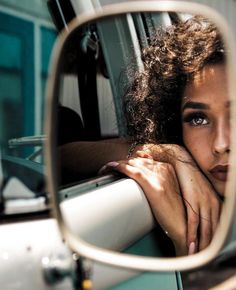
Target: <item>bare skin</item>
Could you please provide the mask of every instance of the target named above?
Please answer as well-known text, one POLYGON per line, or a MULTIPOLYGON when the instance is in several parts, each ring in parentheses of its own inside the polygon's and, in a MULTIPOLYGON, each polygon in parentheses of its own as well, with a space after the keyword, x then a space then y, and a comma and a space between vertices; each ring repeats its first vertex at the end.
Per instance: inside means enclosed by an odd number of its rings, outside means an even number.
MULTIPOLYGON (((185 252, 179 249, 186 249, 185 253, 194 253, 206 247, 210 242, 213 236, 218 223, 220 214, 221 202, 215 193, 215 191, 210 183, 194 163, 192 158, 188 152, 183 148, 177 145, 166 145, 147 144, 138 146, 133 153, 133 157, 151 158, 157 162, 168 163, 172 166, 178 179, 180 190, 183 198, 182 202, 185 206, 185 211, 186 227, 185 238, 181 239, 185 243, 180 246, 178 246, 178 254, 185 252)), ((62 165, 61 169, 62 175, 67 174, 79 177, 82 173, 96 175, 99 169, 105 164, 115 160, 126 160, 128 150, 131 143, 124 139, 113 139, 113 140, 94 142, 76 142, 64 145, 60 149, 61 163, 62 165)), ((177 240, 178 233, 175 238, 172 234, 172 240, 177 240)), ((164 228, 165 231, 171 232, 169 228, 164 228)), ((108 166, 108 168, 117 170, 119 169, 108 166)), ((170 179, 166 178, 166 183, 170 179)), ((147 173, 143 177, 147 177, 147 173)), ((175 191, 174 196, 177 196, 175 191)))
POLYGON ((185 214, 185 209, 175 170, 170 164, 161 162, 154 161, 154 159, 137 157, 117 162, 113 162, 109 163, 103 171, 114 169, 124 174, 137 181, 144 191, 148 200, 154 215, 157 221, 171 239, 175 247, 176 254, 180 256, 188 254, 188 249, 186 241, 187 225, 185 214), (169 183, 165 181, 169 179, 169 183), (175 223, 172 223, 174 219, 175 223))
MULTIPOLYGON (((160 217, 160 213, 153 201, 152 193, 153 189, 158 197, 160 193, 159 186, 161 182, 161 192, 168 188, 167 196, 171 194, 176 197, 176 192, 181 192, 186 211, 186 229, 185 239, 182 235, 182 248, 187 247, 189 253, 195 253, 207 247, 210 243, 214 235, 220 216, 221 202, 218 195, 224 195, 225 185, 227 180, 228 160, 230 150, 229 129, 229 107, 226 76, 224 64, 216 64, 218 65, 207 66, 199 73, 195 77, 186 87, 182 102, 182 116, 183 138, 186 149, 176 145, 150 145, 139 146, 138 150, 143 151, 135 153, 136 158, 145 157, 153 158, 157 163, 150 169, 147 164, 141 168, 136 161, 123 160, 116 163, 112 163, 108 165, 134 179, 141 185, 150 203, 156 217, 160 224, 168 227, 170 219, 174 220, 170 213, 166 216, 166 224, 160 217), (173 175, 168 178, 164 179, 161 172, 157 170, 160 162, 170 164, 174 170, 179 184, 179 191, 171 185, 173 181, 173 175), (156 177, 156 187, 154 187, 154 179, 152 169, 156 177), (146 165, 149 169, 149 172, 144 168, 146 165), (165 185, 162 183, 165 179, 165 185)), ((179 235, 175 230, 170 236, 174 244, 179 235)), ((183 230, 184 226, 179 223, 180 231, 183 235, 183 230)), ((172 228, 163 228, 164 230, 170 232, 172 228)), ((179 210, 180 215, 184 213, 179 210)), ((177 253, 181 252, 176 248, 177 253)), ((174 202, 174 200, 169 200, 169 202, 174 202)))
POLYGON ((116 170, 123 173, 137 181, 143 189, 150 204, 155 217, 174 243, 177 255, 193 254, 203 249, 209 245, 212 239, 220 217, 221 202, 212 186, 196 165, 188 152, 183 148, 177 145, 161 145, 148 144, 138 147, 132 158, 116 162, 110 162, 101 170, 104 172, 111 170, 116 170), (168 211, 161 210, 168 207, 168 211))
POLYGON ((227 171, 222 172, 222 166, 228 166, 229 146, 229 103, 227 97, 227 91, 224 64, 207 67, 191 82, 187 85, 182 102, 182 115, 183 137, 186 149, 178 145, 165 144, 161 145, 151 144, 140 145, 136 147, 131 159, 127 159, 127 154, 130 143, 124 139, 105 140, 100 142, 77 142, 69 144, 60 148, 62 160, 62 175, 64 167, 76 176, 85 173, 95 174, 102 166, 108 162, 107 166, 103 167, 103 172, 110 170, 117 170, 136 180, 143 189, 151 206, 154 216, 172 240, 175 246, 177 255, 193 254, 207 247, 213 238, 220 217, 221 201, 218 195, 224 195, 227 171), (216 172, 211 170, 220 165, 220 171, 216 172), (110 162, 114 160, 121 160, 117 162, 110 162))
POLYGON ((193 81, 186 87, 182 102, 182 116, 183 140, 186 147, 204 174, 211 182, 218 194, 224 195, 228 169, 229 165, 228 162, 230 150, 230 126, 229 122, 230 106, 227 87, 227 76, 224 63, 215 65, 207 66, 195 76, 193 81))
MULTIPOLYGON (((206 177, 202 173, 193 159, 186 149, 178 145, 170 145, 167 144, 163 145, 150 145, 148 150, 144 148, 146 153, 149 152, 154 159, 157 160, 157 155, 160 150, 168 151, 170 153, 164 155, 162 161, 169 163, 174 167, 180 186, 181 191, 186 209, 187 223, 187 244, 190 248, 190 244, 195 253, 196 252, 201 250, 209 245, 214 235, 220 216, 221 207, 222 203, 220 199, 212 185, 206 177)), ((138 156, 142 156, 138 151, 138 156)))

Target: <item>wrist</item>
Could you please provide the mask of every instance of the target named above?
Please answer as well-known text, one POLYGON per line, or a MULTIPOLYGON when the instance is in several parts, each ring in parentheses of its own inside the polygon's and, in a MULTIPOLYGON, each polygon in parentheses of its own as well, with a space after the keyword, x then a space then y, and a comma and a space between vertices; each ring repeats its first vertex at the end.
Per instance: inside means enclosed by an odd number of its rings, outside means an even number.
POLYGON ((169 163, 173 166, 175 167, 177 163, 181 161, 184 162, 189 162, 192 160, 191 155, 187 152, 185 148, 179 145, 175 144, 148 144, 144 146, 146 146, 146 150, 149 150, 150 154, 152 155, 153 159, 160 162, 164 162, 169 163))

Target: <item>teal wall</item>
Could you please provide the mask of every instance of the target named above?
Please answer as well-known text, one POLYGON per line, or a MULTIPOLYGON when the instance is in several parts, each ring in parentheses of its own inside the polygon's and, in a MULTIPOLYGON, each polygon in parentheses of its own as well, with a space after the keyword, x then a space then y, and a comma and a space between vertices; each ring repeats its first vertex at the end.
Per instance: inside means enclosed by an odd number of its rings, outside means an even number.
POLYGON ((49 13, 47 9, 47 0, 0 0, 0 5, 4 6, 2 7, 7 7, 13 10, 27 14, 37 18, 46 20, 51 21, 51 19, 49 13))
MULTIPOLYGON (((53 25, 48 21, 44 21, 47 17, 48 13, 47 9, 41 9, 37 19, 31 13, 35 13, 38 6, 35 6, 34 2, 47 2, 45 1, 7 1, 9 5, 5 5, 6 1, 0 1, 0 143, 5 153, 9 153, 8 139, 43 134, 43 116, 45 101, 45 90, 51 53, 56 37, 56 32, 53 25)), ((28 152, 29 154, 29 149, 14 151, 14 155, 24 155, 28 152)))
POLYGON ((7 147, 7 141, 11 138, 32 134, 34 130, 34 122, 31 121, 34 119, 34 94, 31 93, 34 92, 34 57, 33 26, 30 22, 14 17, 12 17, 4 13, 0 13, 0 66, 0 94, 1 112, 0 116, 1 120, 1 144, 7 147), (26 112, 26 104, 28 108, 26 114, 23 113, 26 112))

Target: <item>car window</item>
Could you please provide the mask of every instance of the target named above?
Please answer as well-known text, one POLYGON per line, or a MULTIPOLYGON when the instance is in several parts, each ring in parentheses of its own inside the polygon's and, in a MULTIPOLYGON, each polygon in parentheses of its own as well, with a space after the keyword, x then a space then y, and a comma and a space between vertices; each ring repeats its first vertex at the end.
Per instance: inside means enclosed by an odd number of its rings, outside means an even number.
MULTIPOLYGON (((61 70, 60 75, 57 81, 59 87, 58 91, 57 126, 57 145, 59 149, 58 159, 59 163, 59 183, 63 186, 69 186, 77 182, 80 183, 92 178, 97 178, 97 174, 98 170, 83 170, 84 163, 79 156, 75 157, 71 152, 84 141, 92 142, 112 140, 113 139, 127 137, 127 131, 123 108, 123 98, 132 81, 134 71, 142 70, 141 50, 147 46, 150 38, 160 26, 167 26, 177 19, 178 15, 170 15, 167 13, 157 13, 153 14, 149 13, 137 13, 135 14, 126 14, 108 18, 102 19, 96 22, 88 23, 80 28, 70 39, 65 46, 60 65, 61 70), (78 163, 73 165, 69 160, 78 158, 78 163), (72 170, 75 165, 77 170, 72 170)), ((85 154, 89 154, 89 148, 86 153, 85 154)))

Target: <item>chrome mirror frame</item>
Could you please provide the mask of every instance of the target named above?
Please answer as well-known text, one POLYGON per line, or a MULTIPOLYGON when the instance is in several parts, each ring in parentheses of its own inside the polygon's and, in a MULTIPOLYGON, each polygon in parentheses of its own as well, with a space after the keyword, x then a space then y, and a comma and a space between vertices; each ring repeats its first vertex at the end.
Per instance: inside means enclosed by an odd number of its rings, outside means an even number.
MULTIPOLYGON (((48 191, 51 195, 51 201, 55 217, 56 218, 63 237, 71 248, 81 256, 103 263, 114 266, 144 271, 180 271, 195 268, 205 264, 214 259, 226 243, 230 231, 233 227, 233 219, 236 213, 236 179, 233 174, 236 170, 236 84, 235 80, 236 74, 236 65, 235 44, 232 39, 233 35, 225 20, 220 14, 210 7, 200 4, 181 1, 169 1, 162 0, 158 1, 148 1, 128 2, 117 4, 107 5, 93 12, 85 13, 74 19, 60 35, 54 49, 54 57, 51 66, 51 71, 48 83, 47 92, 47 104, 46 121, 45 126, 47 139, 45 149, 45 160, 48 179, 48 191), (141 256, 133 256, 128 254, 118 253, 96 247, 73 235, 67 228, 64 222, 60 208, 57 191, 57 184, 55 176, 56 153, 54 149, 56 148, 55 139, 54 121, 56 117, 56 103, 58 92, 58 88, 57 84, 59 76, 61 62, 60 58, 64 48, 71 35, 75 32, 78 27, 88 22, 96 20, 103 17, 112 16, 125 13, 142 12, 157 12, 172 11, 181 13, 200 14, 213 21, 217 26, 223 37, 227 50, 227 69, 229 84, 229 94, 231 102, 231 146, 230 163, 232 166, 228 178, 226 189, 226 196, 219 224, 215 235, 209 247, 202 251, 190 257, 164 258, 152 258, 141 256)), ((229 237, 236 240, 236 233, 234 237, 229 237)))

